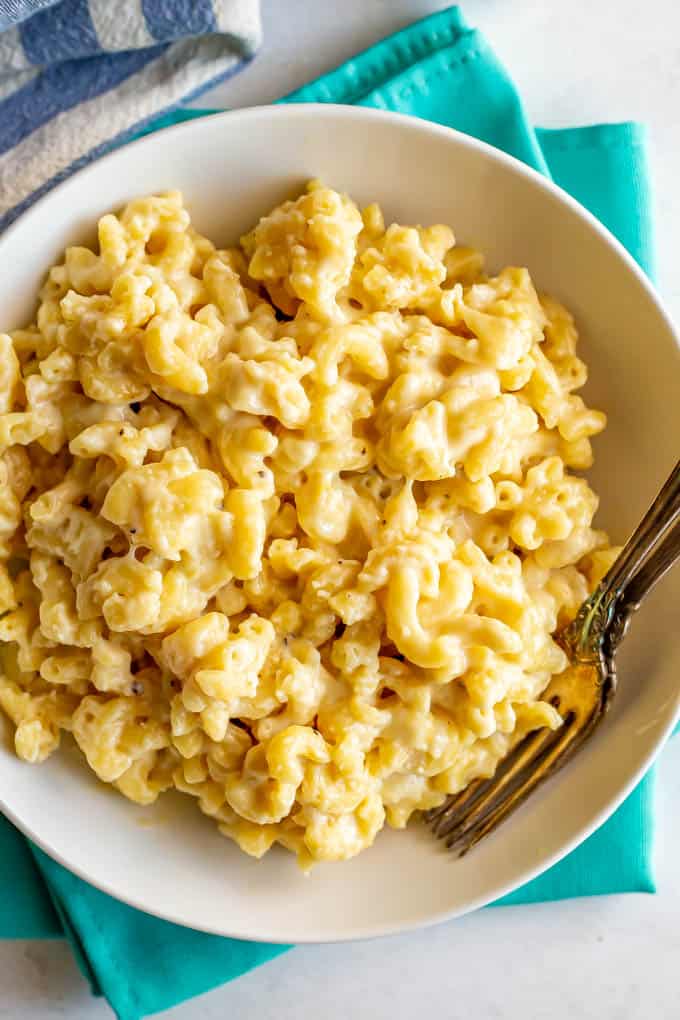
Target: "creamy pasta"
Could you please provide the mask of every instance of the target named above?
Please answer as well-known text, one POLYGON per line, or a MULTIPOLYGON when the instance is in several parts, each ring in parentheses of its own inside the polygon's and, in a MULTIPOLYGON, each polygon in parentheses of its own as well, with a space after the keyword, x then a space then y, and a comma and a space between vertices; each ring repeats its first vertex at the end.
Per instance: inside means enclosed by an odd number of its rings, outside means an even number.
POLYGON ((0 706, 15 725, 15 752, 28 762, 44 762, 68 731, 99 778, 139 804, 149 804, 171 787, 196 797, 200 809, 246 852, 259 857, 277 842, 297 854, 301 865, 349 858, 370 845, 385 823, 397 827, 493 770, 514 743, 534 728, 560 725, 560 716, 540 695, 566 660, 553 638, 616 556, 605 535, 591 526, 598 500, 578 471, 591 465, 591 438, 606 422, 574 393, 587 380, 571 315, 555 300, 536 293, 527 269, 511 267, 489 275, 479 252, 457 244, 448 226, 386 226, 376 204, 362 210, 348 197, 312 181, 301 196, 271 211, 232 249, 220 250, 193 229, 179 192, 141 198, 99 221, 97 250, 72 246, 47 275, 34 324, 0 337, 0 706))

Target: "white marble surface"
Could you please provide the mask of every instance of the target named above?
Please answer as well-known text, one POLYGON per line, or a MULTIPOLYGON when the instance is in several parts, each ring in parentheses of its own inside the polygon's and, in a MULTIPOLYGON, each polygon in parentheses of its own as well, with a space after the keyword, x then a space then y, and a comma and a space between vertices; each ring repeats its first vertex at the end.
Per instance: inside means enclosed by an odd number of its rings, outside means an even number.
MULTIPOLYGON (((664 751, 660 765, 656 851, 658 896, 632 895, 485 911, 422 933, 369 942, 297 949, 237 981, 162 1015, 170 1020, 259 1019, 275 1015, 280 1020, 411 1020, 421 1012, 451 1020, 472 1016, 484 1020, 669 1020, 678 1016, 677 967, 680 951, 680 881, 676 864, 680 834, 680 736, 664 751)), ((680 4, 673 0, 581 0, 465 0, 467 19, 483 29, 517 81, 534 122, 547 126, 633 118, 646 122, 651 130, 659 225, 660 286, 676 315, 680 317, 680 264, 676 254, 680 225, 680 128, 680 4)), ((445 5, 429 0, 272 0, 263 0, 266 45, 254 64, 239 77, 216 90, 196 105, 242 106, 268 102, 327 69, 391 31, 445 5)), ((0 1020, 104 1020, 112 1015, 105 1003, 91 999, 66 946, 59 943, 0 943, 0 1020)))

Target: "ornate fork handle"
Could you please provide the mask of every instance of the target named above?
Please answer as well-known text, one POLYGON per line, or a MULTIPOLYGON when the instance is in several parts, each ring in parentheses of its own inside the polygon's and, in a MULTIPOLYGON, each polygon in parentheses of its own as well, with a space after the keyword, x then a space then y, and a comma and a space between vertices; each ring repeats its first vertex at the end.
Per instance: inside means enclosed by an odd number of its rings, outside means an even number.
POLYGON ((609 675, 614 675, 613 656, 626 633, 632 616, 646 596, 680 556, 680 460, 644 517, 625 545, 620 555, 561 637, 573 660, 583 662, 600 661, 609 675))
POLYGON ((676 524, 625 587, 615 606, 611 621, 606 633, 605 654, 611 658, 627 632, 632 616, 640 606, 643 600, 680 557, 680 522, 676 524))

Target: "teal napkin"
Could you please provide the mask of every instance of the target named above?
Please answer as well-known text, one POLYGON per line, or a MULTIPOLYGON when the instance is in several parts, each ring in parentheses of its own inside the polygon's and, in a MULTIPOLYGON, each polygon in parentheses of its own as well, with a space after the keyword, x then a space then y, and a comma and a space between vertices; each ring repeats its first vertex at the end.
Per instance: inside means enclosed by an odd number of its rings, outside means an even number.
MULTIPOLYGON (((552 178, 598 216, 623 243, 647 272, 653 274, 653 246, 648 168, 643 128, 633 123, 560 130, 533 129, 513 85, 481 34, 467 27, 458 9, 453 7, 425 19, 375 45, 332 72, 284 98, 282 102, 354 103, 400 112, 454 127, 507 151, 552 178)), ((104 994, 121 1020, 134 1020, 171 1006, 229 980, 289 948, 224 939, 173 925, 132 909, 89 886, 32 846, 0 815, 0 938, 42 938, 67 936, 95 994, 104 994)), ((606 893, 654 890, 651 863, 653 777, 650 773, 606 824, 559 864, 500 902, 516 904, 606 893)), ((147 128, 146 132, 215 111, 175 110, 147 128)))

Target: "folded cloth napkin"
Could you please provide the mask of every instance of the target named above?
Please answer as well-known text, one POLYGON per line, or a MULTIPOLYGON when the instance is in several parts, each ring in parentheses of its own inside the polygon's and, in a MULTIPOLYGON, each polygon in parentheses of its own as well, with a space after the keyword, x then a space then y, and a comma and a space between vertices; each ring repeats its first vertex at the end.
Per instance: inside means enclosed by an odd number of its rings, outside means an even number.
MULTIPOLYGON (((617 235, 646 270, 652 272, 651 207, 643 129, 633 123, 551 131, 532 129, 513 85, 480 34, 467 28, 456 7, 436 14, 387 39, 282 101, 358 103, 403 112, 454 127, 497 145, 550 176, 596 214, 617 235)), ((66 933, 94 992, 104 994, 121 1020, 136 1020, 224 982, 283 951, 288 947, 241 942, 200 933, 142 914, 89 886, 25 841, 11 825, 0 817, 0 937, 55 937, 66 933)), ((554 868, 500 902, 525 903, 573 896, 632 891, 655 891, 651 870, 652 796, 653 779, 650 773, 604 826, 554 868)), ((214 111, 182 110, 146 126, 146 132, 214 111)))
POLYGON ((114 145, 128 140, 140 126, 239 71, 254 53, 260 40, 259 0, 59 0, 0 0, 0 230, 40 195, 69 174, 114 145))

